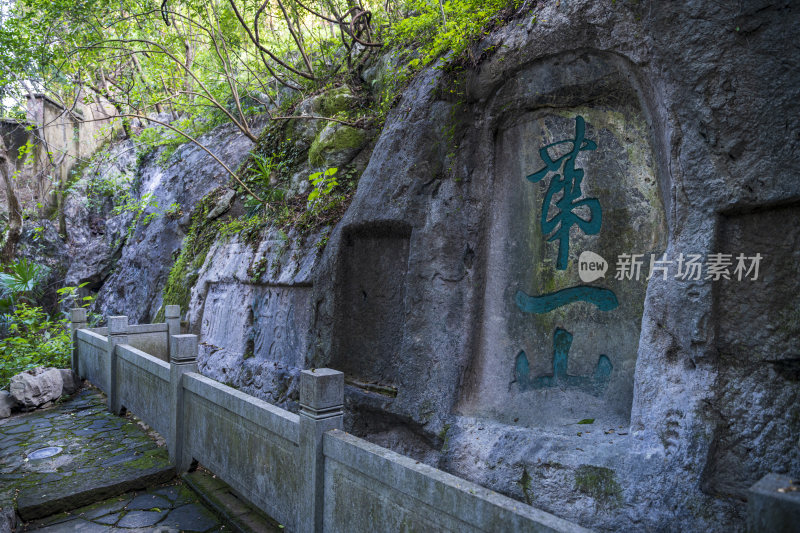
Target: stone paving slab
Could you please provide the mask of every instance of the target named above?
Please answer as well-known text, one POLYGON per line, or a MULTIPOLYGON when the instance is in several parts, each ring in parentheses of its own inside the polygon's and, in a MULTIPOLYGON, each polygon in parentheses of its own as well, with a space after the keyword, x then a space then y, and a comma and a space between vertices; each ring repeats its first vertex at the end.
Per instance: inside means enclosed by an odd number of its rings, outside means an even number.
POLYGON ((141 489, 173 479, 176 474, 169 462, 166 448, 158 446, 152 437, 143 430, 132 417, 119 417, 107 411, 104 396, 97 389, 83 389, 65 401, 47 409, 20 415, 0 421, 0 504, 13 500, 16 504, 18 514, 26 521, 58 513, 137 489, 141 489), (45 448, 56 448, 58 453, 47 458, 37 458, 37 452, 46 452, 45 448))
POLYGON ((205 533, 230 531, 217 516, 199 502, 196 494, 178 480, 169 484, 142 492, 131 492, 71 511, 27 523, 19 531, 35 531, 39 533, 62 532, 100 533, 141 531, 156 532, 192 532, 205 533))

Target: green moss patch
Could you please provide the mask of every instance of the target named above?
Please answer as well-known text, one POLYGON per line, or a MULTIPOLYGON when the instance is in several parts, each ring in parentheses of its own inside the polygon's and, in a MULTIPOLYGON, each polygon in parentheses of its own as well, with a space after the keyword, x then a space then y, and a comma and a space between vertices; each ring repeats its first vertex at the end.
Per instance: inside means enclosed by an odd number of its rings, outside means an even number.
POLYGON ((327 127, 321 131, 312 144, 309 150, 308 159, 310 164, 317 167, 323 166, 328 156, 336 152, 359 148, 365 145, 367 141, 367 136, 363 130, 344 125, 338 125, 333 127, 327 127))
POLYGON ((576 469, 575 476, 575 490, 594 498, 597 502, 610 507, 618 507, 622 502, 622 489, 616 480, 614 471, 608 468, 591 465, 581 465, 576 469))
POLYGON ((220 223, 219 219, 212 221, 207 221, 207 215, 214 205, 216 199, 220 194, 221 188, 202 199, 195 210, 188 233, 185 238, 179 255, 170 271, 163 293, 163 304, 153 321, 159 322, 164 320, 165 305, 179 305, 185 310, 188 306, 190 298, 191 290, 197 280, 200 270, 211 247, 218 233, 220 223))

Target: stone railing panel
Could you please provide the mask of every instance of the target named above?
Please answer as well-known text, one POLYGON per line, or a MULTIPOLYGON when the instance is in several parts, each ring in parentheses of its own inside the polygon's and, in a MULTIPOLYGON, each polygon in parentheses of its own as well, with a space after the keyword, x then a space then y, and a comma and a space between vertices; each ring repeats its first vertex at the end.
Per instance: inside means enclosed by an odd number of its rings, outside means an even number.
POLYGON ((183 440, 186 454, 197 460, 250 501, 278 521, 292 529, 296 528, 298 503, 297 498, 301 491, 302 473, 298 460, 298 417, 264 402, 197 374, 185 374, 184 379, 184 417, 183 440))
POLYGON ((126 409, 130 411, 162 435, 168 435, 171 414, 169 397, 170 369, 169 365, 151 355, 128 345, 119 345, 117 349, 116 365, 118 396, 120 404, 126 409))
POLYGON ((325 500, 324 523, 326 532, 373 532, 378 524, 381 531, 434 531, 479 532, 511 531, 518 532, 579 532, 588 531, 572 523, 502 495, 341 431, 330 431, 324 436, 325 472, 325 500))

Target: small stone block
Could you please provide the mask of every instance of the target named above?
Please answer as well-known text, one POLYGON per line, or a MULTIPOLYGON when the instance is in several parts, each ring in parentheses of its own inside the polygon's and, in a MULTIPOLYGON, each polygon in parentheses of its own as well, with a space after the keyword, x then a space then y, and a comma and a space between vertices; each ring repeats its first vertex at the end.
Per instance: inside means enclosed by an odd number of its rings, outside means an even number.
POLYGON ((176 361, 185 361, 194 360, 197 358, 198 350, 198 339, 197 335, 189 334, 183 334, 179 335, 172 335, 170 338, 170 359, 176 361))
POLYGON ((325 368, 312 370, 305 370, 301 372, 300 389, 300 403, 316 410, 322 410, 343 405, 344 389, 344 375, 342 372, 325 368))
POLYGON ((107 320, 108 324, 108 332, 110 335, 127 334, 128 328, 128 316, 109 316, 107 320))
POLYGON ((180 318, 180 305, 167 305, 165 308, 165 318, 180 318))
POLYGON ((747 532, 765 532, 780 533, 797 531, 798 524, 800 524, 800 480, 775 474, 768 474, 749 489, 748 493, 747 516, 747 532))
POLYGON ((87 322, 87 313, 85 308, 72 308, 70 311, 71 322, 76 323, 87 322))

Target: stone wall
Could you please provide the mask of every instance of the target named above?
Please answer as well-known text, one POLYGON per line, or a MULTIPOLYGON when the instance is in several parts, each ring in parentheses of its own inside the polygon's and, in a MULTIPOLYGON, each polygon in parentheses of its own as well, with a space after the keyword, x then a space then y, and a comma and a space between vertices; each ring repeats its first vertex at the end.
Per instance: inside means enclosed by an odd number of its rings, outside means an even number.
POLYGON ((29 122, 35 125, 33 132, 33 164, 29 171, 24 173, 25 182, 33 194, 32 201, 41 204, 40 212, 47 213, 60 201, 55 192, 61 188, 71 178, 71 171, 92 156, 101 144, 112 139, 114 131, 113 119, 117 111, 109 104, 96 103, 86 104, 80 100, 73 108, 69 109, 44 95, 28 95, 27 106, 27 117, 29 122))
POLYGON ((105 350, 98 351, 100 335, 82 328, 86 314, 79 309, 73 311, 74 368, 105 391, 110 409, 116 413, 129 409, 166 438, 171 460, 179 472, 184 472, 196 460, 290 531, 393 531, 397 527, 470 531, 582 532, 583 528, 380 447, 342 432, 343 373, 329 369, 303 370, 300 401, 303 409, 299 416, 196 373, 197 337, 193 335, 171 335, 169 364, 127 344, 127 317, 110 317, 105 350))

